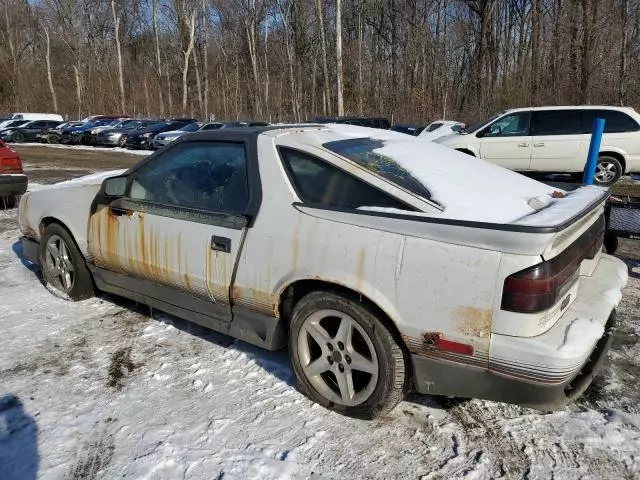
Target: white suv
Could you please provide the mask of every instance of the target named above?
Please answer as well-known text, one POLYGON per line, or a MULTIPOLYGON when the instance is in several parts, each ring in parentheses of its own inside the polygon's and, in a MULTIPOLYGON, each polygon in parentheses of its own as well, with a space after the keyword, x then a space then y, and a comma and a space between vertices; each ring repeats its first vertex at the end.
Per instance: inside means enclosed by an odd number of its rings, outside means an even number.
POLYGON ((579 173, 584 171, 594 119, 598 117, 605 119, 605 132, 602 141, 595 181, 601 185, 610 185, 616 182, 623 173, 640 172, 640 116, 633 108, 601 106, 559 106, 513 109, 502 112, 483 122, 471 126, 459 135, 452 135, 435 140, 439 143, 516 171, 526 171, 550 173, 579 173))

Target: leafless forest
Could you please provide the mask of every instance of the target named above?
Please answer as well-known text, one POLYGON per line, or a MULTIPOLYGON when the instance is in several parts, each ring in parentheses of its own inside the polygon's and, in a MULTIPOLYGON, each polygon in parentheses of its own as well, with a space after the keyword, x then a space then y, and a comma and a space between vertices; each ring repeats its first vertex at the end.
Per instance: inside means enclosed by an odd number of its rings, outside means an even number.
POLYGON ((98 113, 124 113, 141 116, 191 116, 229 120, 239 118, 296 121, 323 114, 384 115, 396 121, 425 122, 438 116, 469 121, 506 107, 551 104, 600 103, 640 106, 640 0, 0 0, 0 111, 54 111, 73 118, 98 113))

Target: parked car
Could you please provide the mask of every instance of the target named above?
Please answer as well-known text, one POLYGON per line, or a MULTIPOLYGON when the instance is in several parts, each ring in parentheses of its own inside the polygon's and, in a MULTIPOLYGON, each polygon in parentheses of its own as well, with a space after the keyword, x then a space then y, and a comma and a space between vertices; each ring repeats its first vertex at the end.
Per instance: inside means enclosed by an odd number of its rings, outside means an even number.
POLYGON ((101 173, 36 190, 22 197, 18 215, 24 253, 30 261, 40 263, 48 286, 74 301, 92 296, 95 289, 121 295, 268 349, 289 348, 295 375, 302 391, 314 401, 342 413, 368 419, 383 414, 395 406, 411 386, 421 393, 483 398, 547 409, 558 408, 583 393, 605 358, 628 269, 623 262, 602 252, 606 190, 592 185, 566 192, 460 153, 398 133, 340 125, 245 128, 189 133, 129 169, 101 173))
POLYGON ((434 141, 439 138, 460 132, 465 126, 465 124, 457 121, 438 120, 433 122, 432 122, 425 127, 419 135, 422 140, 434 141))
POLYGON ((177 122, 192 123, 196 123, 199 121, 198 120, 194 118, 182 117, 177 117, 176 118, 172 118, 168 119, 168 121, 177 122))
POLYGON ((63 129, 60 135, 60 143, 65 144, 81 144, 84 134, 94 128, 111 124, 115 119, 103 118, 105 119, 96 119, 87 121, 78 126, 74 126, 63 129))
POLYGON ((29 122, 29 120, 13 120, 9 119, 11 120, 7 120, 0 123, 0 131, 4 130, 8 128, 15 128, 29 122))
POLYGON ((159 122, 155 120, 136 120, 121 127, 101 131, 96 136, 96 144, 100 146, 116 146, 123 147, 125 146, 128 134, 143 130, 152 125, 159 122))
POLYGON ((424 130, 425 126, 406 124, 394 124, 390 129, 390 130, 409 135, 417 136, 424 130))
POLYGON ((236 128, 257 127, 266 126, 270 125, 266 122, 260 121, 235 121, 233 122, 224 122, 220 128, 236 128))
POLYGON ((27 176, 23 174, 23 166, 19 154, 2 141, 0 141, 0 205, 9 208, 13 207, 16 203, 17 196, 22 195, 27 189, 28 182, 27 176))
POLYGON ((51 144, 59 143, 61 135, 64 130, 69 129, 79 126, 86 122, 78 121, 71 121, 69 122, 65 122, 58 125, 54 128, 46 130, 36 135, 36 140, 42 143, 46 143, 51 144))
POLYGON ((86 117, 81 121, 85 122, 97 120, 121 120, 130 118, 130 116, 126 115, 93 115, 91 116, 86 117))
POLYGON ((224 124, 219 122, 204 123, 206 124, 196 123, 190 123, 178 130, 174 131, 169 131, 156 135, 152 143, 152 149, 158 149, 163 147, 185 134, 197 131, 215 130, 224 127, 224 124))
POLYGON ((640 115, 631 108, 604 106, 560 106, 513 109, 498 113, 487 120, 465 129, 461 135, 452 135, 436 140, 441 144, 516 171, 544 173, 583 173, 594 121, 597 117, 605 119, 605 131, 601 143, 595 180, 598 185, 609 186, 616 182, 623 174, 640 172, 640 115))
POLYGON ((127 122, 134 121, 129 119, 123 120, 116 119, 108 121, 83 132, 81 140, 81 143, 85 145, 96 145, 96 138, 98 133, 104 130, 113 129, 123 126, 123 122, 127 122))
POLYGON ((27 120, 31 121, 40 120, 47 120, 58 121, 59 124, 64 121, 63 117, 59 114, 37 113, 13 113, 10 118, 16 120, 27 120))
POLYGON ((37 120, 35 121, 30 121, 18 126, 5 129, 0 131, 0 139, 1 139, 7 142, 15 142, 17 143, 27 141, 33 141, 37 140, 37 135, 50 129, 55 127, 61 123, 55 120, 37 120))
POLYGON ((171 121, 169 122, 157 122, 142 129, 135 130, 127 135, 125 147, 131 149, 151 149, 153 140, 156 135, 160 133, 177 130, 178 130, 193 122, 175 121, 171 121))
POLYGON ((358 117, 345 116, 341 117, 318 117, 306 123, 330 124, 329 123, 354 125, 382 129, 390 129, 391 125, 387 118, 381 117, 358 117))

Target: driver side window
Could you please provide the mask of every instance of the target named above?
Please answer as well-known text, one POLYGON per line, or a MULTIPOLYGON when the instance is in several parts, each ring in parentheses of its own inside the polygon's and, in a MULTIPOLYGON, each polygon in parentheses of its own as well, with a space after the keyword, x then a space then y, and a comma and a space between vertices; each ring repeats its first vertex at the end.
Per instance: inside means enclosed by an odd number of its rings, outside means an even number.
POLYGON ((247 170, 244 144, 225 142, 186 142, 171 148, 133 174, 129 198, 179 207, 227 213, 243 213, 248 202, 247 170))
POLYGON ((501 137, 522 136, 526 136, 530 135, 530 112, 517 112, 503 117, 491 124, 484 132, 484 137, 501 137))

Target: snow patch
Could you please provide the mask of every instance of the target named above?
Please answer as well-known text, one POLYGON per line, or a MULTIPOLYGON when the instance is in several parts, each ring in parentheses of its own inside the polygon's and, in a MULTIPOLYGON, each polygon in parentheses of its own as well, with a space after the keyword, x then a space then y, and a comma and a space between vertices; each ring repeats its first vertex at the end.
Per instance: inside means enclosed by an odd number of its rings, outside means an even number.
POLYGON ((604 326, 600 323, 592 319, 578 318, 571 323, 567 328, 563 343, 556 350, 568 354, 578 354, 584 351, 584 344, 593 344, 603 336, 604 332, 604 326))
POLYGON ((590 185, 581 187, 571 192, 566 192, 566 196, 562 198, 549 198, 548 207, 533 214, 525 216, 514 222, 514 224, 532 226, 546 226, 562 224, 577 214, 582 210, 599 201, 603 201, 609 189, 590 185))
POLYGON ((37 147, 52 148, 72 150, 100 151, 105 152, 111 152, 124 153, 139 156, 146 156, 155 152, 148 150, 131 150, 119 147, 109 148, 95 146, 77 145, 50 144, 40 143, 21 143, 16 145, 20 147, 37 147))

